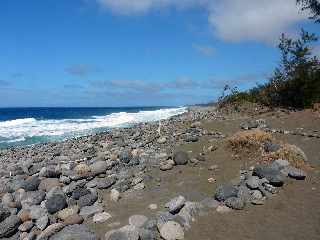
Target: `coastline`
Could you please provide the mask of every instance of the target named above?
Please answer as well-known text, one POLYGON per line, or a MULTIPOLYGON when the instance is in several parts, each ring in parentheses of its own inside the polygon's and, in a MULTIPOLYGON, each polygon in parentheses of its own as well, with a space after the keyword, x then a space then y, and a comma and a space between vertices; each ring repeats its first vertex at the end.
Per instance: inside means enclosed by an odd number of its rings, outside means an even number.
MULTIPOLYGON (((272 218, 275 224, 288 224, 292 219, 289 211, 288 218, 281 218, 281 223, 276 219, 280 213, 277 203, 287 201, 290 207, 294 207, 295 201, 306 206, 315 206, 317 197, 312 191, 309 182, 303 181, 298 183, 290 181, 275 196, 265 201, 268 207, 256 210, 256 206, 247 206, 243 214, 231 211, 228 215, 213 214, 217 206, 225 206, 211 198, 219 186, 233 179, 239 178, 239 171, 256 164, 257 152, 251 151, 249 155, 234 154, 228 146, 228 138, 240 130, 240 125, 248 120, 264 118, 270 127, 290 129, 300 125, 314 115, 306 115, 304 119, 295 113, 269 112, 252 116, 243 112, 229 115, 223 114, 212 107, 191 107, 188 112, 162 121, 161 135, 158 135, 159 122, 143 123, 127 128, 114 129, 110 131, 54 143, 39 144, 27 147, 9 149, 0 151, 1 174, 0 185, 2 204, 8 204, 8 196, 13 196, 9 209, 16 209, 16 214, 30 209, 44 211, 41 215, 32 220, 33 226, 29 231, 18 231, 16 235, 40 236, 48 233, 49 226, 61 228, 50 235, 48 239, 69 239, 66 237, 81 234, 82 239, 108 239, 109 231, 132 232, 132 228, 120 229, 127 224, 128 218, 137 215, 143 215, 151 220, 158 217, 158 211, 167 212, 164 207, 169 200, 181 195, 192 209, 200 204, 206 206, 205 214, 201 211, 194 216, 195 222, 190 220, 189 225, 175 217, 175 219, 184 229, 185 239, 194 239, 200 235, 202 240, 213 234, 210 226, 214 218, 216 239, 223 239, 223 234, 230 221, 234 224, 250 222, 251 217, 261 222, 260 216, 255 216, 254 212, 258 211, 264 216, 269 210, 276 216, 272 218), (48 213, 46 202, 50 201, 51 194, 65 197, 66 203, 63 207, 53 204, 59 210, 48 213), (190 160, 186 163, 177 163, 174 154, 180 151, 187 153, 190 160), (61 214, 71 211, 73 219, 66 219, 61 214), (39 230, 41 219, 48 217, 44 228, 39 230), (288 192, 297 196, 291 199, 284 198, 288 192), (308 199, 303 198, 303 194, 310 194, 308 199), (150 209, 148 204, 153 207, 157 206, 155 210, 150 209), (272 114, 280 117, 274 119, 272 114), (248 211, 249 219, 245 216, 248 211), (113 195, 117 191, 119 195, 113 195), (285 125, 280 124, 285 121, 285 125)), ((309 148, 314 151, 320 140, 313 137, 307 144, 300 140, 304 137, 274 132, 276 138, 296 144, 305 149, 311 163, 318 169, 320 164, 310 153, 309 148)), ((301 229, 308 226, 312 229, 308 234, 309 239, 313 239, 317 230, 315 223, 308 221, 308 215, 302 215, 306 219, 305 224, 301 224, 301 229)), ((246 239, 248 234, 256 240, 254 233, 237 233, 238 238, 232 238, 231 234, 228 239, 246 239)), ((275 231, 282 237, 295 229, 289 228, 285 231, 275 231)), ((305 127, 305 131, 314 129, 311 120, 309 128, 305 127)), ((315 215, 317 211, 312 212, 305 210, 310 214, 315 215)), ((268 239, 268 233, 260 239, 268 239)), ((146 239, 158 239, 157 235, 146 239)), ((274 227, 273 222, 268 222, 269 226, 274 227)), ((312 172, 307 173, 314 176, 312 172)))

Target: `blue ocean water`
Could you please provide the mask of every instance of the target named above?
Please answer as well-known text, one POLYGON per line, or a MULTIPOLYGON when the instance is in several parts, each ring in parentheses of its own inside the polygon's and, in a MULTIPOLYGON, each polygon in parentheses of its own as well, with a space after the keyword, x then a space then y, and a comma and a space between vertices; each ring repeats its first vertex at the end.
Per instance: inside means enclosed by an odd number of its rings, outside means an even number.
POLYGON ((108 130, 117 127, 126 127, 136 123, 156 121, 169 118, 169 117, 180 114, 187 110, 183 107, 176 108, 156 107, 130 107, 128 108, 0 108, 0 148, 4 148, 16 146, 21 146, 44 142, 64 140, 70 138, 108 130))

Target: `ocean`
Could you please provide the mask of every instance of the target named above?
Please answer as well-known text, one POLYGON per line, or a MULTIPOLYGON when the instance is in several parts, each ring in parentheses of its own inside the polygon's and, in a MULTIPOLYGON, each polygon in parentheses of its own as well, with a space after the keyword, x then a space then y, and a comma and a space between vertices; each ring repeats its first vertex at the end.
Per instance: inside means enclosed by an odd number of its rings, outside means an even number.
POLYGON ((184 107, 173 108, 163 107, 130 107, 128 108, 0 108, 0 149, 19 146, 24 146, 38 143, 60 141, 75 137, 77 137, 109 130, 113 128, 128 127, 138 123, 157 121, 169 118, 173 116, 181 114, 188 110, 184 107))

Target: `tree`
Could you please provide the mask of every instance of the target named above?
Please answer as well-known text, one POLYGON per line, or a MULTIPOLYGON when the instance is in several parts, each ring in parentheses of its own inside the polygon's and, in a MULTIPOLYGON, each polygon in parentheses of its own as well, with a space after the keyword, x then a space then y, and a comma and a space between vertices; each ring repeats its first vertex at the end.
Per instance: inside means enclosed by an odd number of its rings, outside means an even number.
POLYGON ((310 18, 315 20, 318 23, 320 23, 320 4, 319 0, 297 0, 297 4, 299 4, 302 8, 302 10, 309 10, 311 12, 312 16, 310 18))

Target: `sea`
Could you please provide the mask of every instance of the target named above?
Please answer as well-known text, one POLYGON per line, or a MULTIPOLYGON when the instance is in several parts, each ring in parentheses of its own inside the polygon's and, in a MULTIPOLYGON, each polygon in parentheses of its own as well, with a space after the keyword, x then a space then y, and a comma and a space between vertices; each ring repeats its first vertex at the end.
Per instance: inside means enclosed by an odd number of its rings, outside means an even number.
POLYGON ((187 107, 124 107, 120 108, 0 108, 0 149, 21 146, 25 146, 40 143, 62 141, 68 139, 111 130, 113 128, 120 128, 133 126, 134 124, 146 122, 153 122, 167 119, 173 116, 181 114, 187 111, 187 107))

